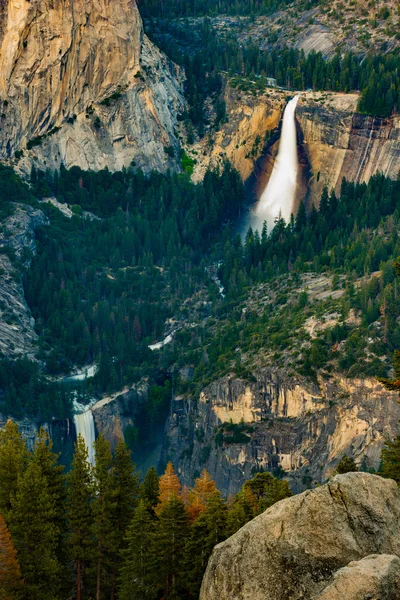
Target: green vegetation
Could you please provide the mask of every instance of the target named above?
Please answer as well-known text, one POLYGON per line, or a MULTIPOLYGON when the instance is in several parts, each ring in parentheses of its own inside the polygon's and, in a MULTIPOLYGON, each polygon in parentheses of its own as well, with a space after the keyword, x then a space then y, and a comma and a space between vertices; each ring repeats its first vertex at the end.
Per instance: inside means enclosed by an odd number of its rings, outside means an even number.
MULTIPOLYGON (((278 10, 284 9, 287 5, 291 3, 291 0, 220 0, 216 2, 212 0, 194 0, 182 1, 166 0, 160 4, 157 0, 142 0, 139 6, 141 13, 144 17, 166 18, 193 17, 209 16, 221 14, 254 16, 259 15, 268 15, 278 10)), ((320 2, 320 0, 305 0, 298 5, 305 10, 308 10, 320 2)))
POLYGON ((16 425, 10 420, 0 435, 0 516, 0 544, 2 555, 0 570, 5 563, 16 575, 18 580, 1 579, 0 586, 6 585, 7 600, 48 600, 70 598, 72 594, 78 599, 99 597, 126 600, 133 598, 165 598, 187 600, 198 598, 203 574, 214 546, 236 531, 245 523, 276 502, 292 495, 287 482, 278 480, 268 473, 256 474, 229 503, 222 497, 208 473, 204 470, 192 488, 183 490, 170 462, 161 478, 151 467, 141 485, 126 446, 120 441, 113 456, 108 443, 101 435, 95 442, 96 464, 93 468, 87 461, 88 452, 82 437, 78 438, 70 472, 65 475, 46 433, 42 430, 34 450, 28 451, 16 425), (24 586, 18 587, 20 571, 24 586))

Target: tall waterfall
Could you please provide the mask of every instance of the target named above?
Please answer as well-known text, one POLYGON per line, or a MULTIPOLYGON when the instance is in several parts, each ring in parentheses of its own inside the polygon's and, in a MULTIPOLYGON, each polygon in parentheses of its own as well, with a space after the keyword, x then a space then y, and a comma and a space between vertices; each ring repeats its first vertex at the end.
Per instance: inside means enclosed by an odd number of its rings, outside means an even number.
POLYGON ((287 105, 284 113, 278 155, 276 159, 270 179, 259 201, 255 210, 255 215, 258 227, 266 220, 269 229, 273 228, 275 219, 280 214, 288 224, 293 208, 293 204, 295 195, 298 169, 297 140, 295 112, 299 96, 295 96, 287 105))
POLYGON ((81 434, 85 442, 88 449, 88 458, 90 463, 93 464, 95 463, 95 453, 94 449, 95 435, 95 427, 93 414, 90 409, 85 412, 78 414, 74 414, 74 420, 76 431, 76 435, 81 434))

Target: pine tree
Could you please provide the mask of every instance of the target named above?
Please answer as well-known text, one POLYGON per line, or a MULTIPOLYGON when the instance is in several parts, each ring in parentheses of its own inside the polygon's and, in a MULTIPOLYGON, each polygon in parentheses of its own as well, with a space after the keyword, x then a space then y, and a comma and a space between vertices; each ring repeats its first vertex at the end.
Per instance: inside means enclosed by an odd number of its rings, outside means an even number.
POLYGON ((248 481, 244 484, 243 489, 248 495, 248 499, 250 502, 255 501, 254 508, 254 516, 259 514, 277 502, 288 497, 293 496, 287 481, 281 480, 274 477, 269 472, 264 472, 262 473, 257 473, 254 478, 248 481))
POLYGON ((102 434, 95 441, 96 462, 94 467, 95 485, 95 498, 93 503, 94 525, 96 540, 96 600, 101 600, 101 598, 110 595, 111 581, 111 573, 113 565, 112 557, 115 556, 117 545, 116 531, 114 527, 115 521, 114 517, 116 506, 116 496, 117 492, 112 471, 112 456, 109 443, 102 434))
POLYGON ((400 487, 400 435, 392 441, 386 441, 381 453, 381 466, 379 472, 383 477, 392 479, 396 481, 400 487))
POLYGON ((169 500, 157 506, 159 509, 158 514, 159 520, 154 537, 153 548, 154 557, 155 557, 153 576, 160 583, 164 600, 178 600, 184 588, 184 553, 186 540, 188 533, 188 517, 182 500, 176 494, 171 496, 169 500))
POLYGON ((350 472, 357 472, 358 468, 354 460, 351 458, 347 456, 343 456, 341 460, 339 462, 336 469, 336 474, 342 474, 350 472))
POLYGON ((0 600, 14 600, 17 593, 22 589, 22 582, 20 568, 17 558, 17 553, 12 542, 10 533, 4 519, 0 514, 0 600))
POLYGON ((208 498, 204 509, 192 525, 185 547, 185 585, 190 596, 197 599, 199 595, 202 579, 210 556, 215 545, 226 539, 227 535, 227 506, 220 494, 216 489, 208 498))
POLYGON ((116 447, 113 459, 113 471, 115 490, 115 507, 113 515, 113 525, 116 542, 116 546, 112 557, 111 580, 111 599, 115 599, 117 576, 121 562, 121 550, 126 547, 125 537, 129 524, 131 523, 137 501, 139 490, 139 477, 131 460, 130 451, 124 442, 120 440, 116 447))
POLYGON ((139 491, 139 498, 144 500, 151 508, 155 508, 159 500, 160 487, 159 486, 159 477, 155 468, 156 467, 150 467, 146 474, 144 479, 140 486, 139 491))
POLYGON ((84 592, 87 598, 87 572, 93 559, 94 553, 93 519, 92 506, 94 490, 92 475, 92 468, 88 461, 88 451, 84 440, 80 434, 75 445, 75 451, 70 471, 67 477, 67 500, 68 552, 73 564, 73 572, 74 590, 77 600, 82 600, 84 592))
POLYGON ((65 532, 66 526, 65 508, 66 496, 66 478, 64 474, 64 466, 59 463, 59 454, 56 454, 52 451, 53 447, 53 443, 48 433, 41 427, 35 446, 32 458, 33 462, 40 466, 43 476, 45 477, 54 508, 54 517, 53 522, 60 534, 57 553, 59 560, 64 560, 64 550, 61 538, 61 533, 65 532))
POLYGON ((11 534, 17 551, 24 583, 23 590, 21 596, 24 600, 54 600, 58 592, 61 567, 56 555, 58 540, 60 532, 54 523, 56 512, 53 499, 49 491, 47 482, 39 465, 35 461, 30 461, 24 473, 19 476, 17 490, 11 501, 11 510, 9 516, 11 534))
POLYGON ((120 571, 120 591, 119 596, 120 600, 154 600, 157 596, 157 577, 152 567, 154 563, 152 552, 152 543, 154 532, 155 524, 153 519, 143 498, 139 503, 127 532, 126 539, 126 549, 122 550, 123 564, 120 571))
POLYGON ((10 420, 6 424, 4 429, 0 431, 0 510, 5 518, 8 519, 8 514, 11 508, 11 496, 16 493, 18 477, 23 473, 27 465, 28 453, 25 441, 19 431, 17 424, 10 420))

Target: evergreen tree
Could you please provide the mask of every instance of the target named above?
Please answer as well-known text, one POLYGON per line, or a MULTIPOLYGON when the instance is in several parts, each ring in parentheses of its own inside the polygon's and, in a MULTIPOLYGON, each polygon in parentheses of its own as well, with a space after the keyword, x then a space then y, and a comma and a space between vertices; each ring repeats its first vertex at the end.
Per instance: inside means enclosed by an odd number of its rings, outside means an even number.
POLYGON ((158 513, 159 519, 154 537, 153 548, 152 550, 155 558, 153 567, 154 569, 153 574, 154 580, 158 581, 165 600, 178 600, 184 589, 184 553, 186 540, 188 533, 188 517, 182 500, 176 494, 171 496, 167 502, 163 502, 158 513))
POLYGON ((70 471, 67 477, 67 502, 68 552, 73 565, 73 587, 77 600, 81 600, 88 595, 88 578, 87 573, 94 556, 93 515, 92 507, 94 490, 91 466, 88 461, 88 451, 84 440, 80 434, 75 445, 75 451, 70 471))
POLYGON ((64 474, 64 466, 59 463, 59 455, 53 452, 53 443, 48 433, 41 427, 38 439, 37 439, 32 457, 32 461, 36 463, 41 468, 42 474, 46 480, 48 489, 54 508, 54 517, 53 522, 55 526, 60 534, 58 544, 57 555, 60 561, 64 560, 65 545, 62 543, 61 534, 64 534, 66 527, 66 509, 65 505, 66 499, 66 478, 64 474))
POLYGON ((11 534, 17 551, 24 583, 21 597, 25 600, 53 600, 57 595, 59 587, 61 566, 56 555, 59 536, 60 532, 55 524, 56 510, 54 500, 50 493, 47 482, 39 465, 35 462, 31 461, 24 472, 18 476, 17 492, 11 499, 11 510, 9 516, 11 534))
POLYGON ((120 571, 120 585, 119 600, 154 600, 157 596, 157 576, 153 569, 154 563, 154 558, 152 552, 152 543, 155 525, 152 517, 143 498, 139 503, 132 520, 128 528, 126 536, 126 549, 122 550, 123 564, 120 571))
POLYGON ((10 533, 4 519, 0 514, 0 600, 15 600, 22 587, 22 582, 20 568, 17 558, 17 553, 12 542, 10 533))
POLYGON ((248 481, 244 484, 243 488, 249 495, 250 501, 255 500, 254 511, 254 516, 259 514, 277 502, 293 495, 290 489, 287 481, 281 480, 274 477, 269 472, 264 472, 262 473, 257 473, 254 478, 248 481))
POLYGON ((379 472, 383 477, 392 479, 396 481, 399 486, 400 484, 400 435, 395 440, 391 441, 386 441, 381 453, 381 466, 379 472))
POLYGON ((139 489, 139 478, 132 463, 129 449, 123 441, 119 439, 113 458, 113 471, 115 490, 115 507, 113 513, 113 526, 116 543, 112 558, 111 579, 111 599, 115 599, 117 576, 121 561, 120 551, 126 546, 125 537, 129 524, 131 523, 137 501, 139 489))
POLYGON ((158 503, 159 499, 160 490, 159 483, 159 477, 157 471, 154 467, 150 467, 146 474, 144 479, 140 486, 139 491, 139 498, 144 500, 148 506, 154 509, 158 503))
POLYGON ((336 469, 335 473, 338 474, 342 474, 350 472, 356 472, 359 470, 354 460, 351 458, 347 456, 343 456, 341 460, 339 462, 336 469))
POLYGON ((117 505, 116 498, 118 491, 115 486, 115 481, 112 471, 112 456, 109 443, 101 433, 95 442, 96 462, 94 468, 95 490, 95 498, 93 503, 94 529, 96 537, 96 600, 101 600, 102 597, 109 597, 113 584, 111 577, 113 566, 113 561, 117 548, 117 541, 114 516, 117 505))
POLYGON ((215 489, 207 499, 204 509, 197 518, 190 529, 189 535, 185 547, 185 582, 186 588, 190 596, 197 599, 199 595, 202 579, 214 546, 227 538, 227 506, 220 493, 215 489))
POLYGON ((10 420, 6 424, 4 429, 0 431, 0 510, 7 521, 8 519, 8 514, 11 508, 11 497, 16 493, 18 477, 23 473, 27 465, 28 453, 25 441, 19 431, 17 424, 10 420))

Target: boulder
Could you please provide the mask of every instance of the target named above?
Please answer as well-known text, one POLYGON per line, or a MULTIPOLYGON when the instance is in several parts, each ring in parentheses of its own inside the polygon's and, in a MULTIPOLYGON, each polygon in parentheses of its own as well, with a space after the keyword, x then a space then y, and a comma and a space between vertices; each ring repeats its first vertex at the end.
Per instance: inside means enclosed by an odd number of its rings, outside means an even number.
POLYGON ((400 492, 394 481, 363 473, 349 473, 335 477, 328 483, 318 488, 279 502, 247 524, 233 536, 215 548, 208 565, 203 581, 200 600, 310 600, 322 592, 328 585, 334 573, 351 562, 360 560, 371 554, 383 554, 400 555, 400 492))
POLYGON ((332 583, 320 594, 312 600, 398 600, 400 597, 400 560, 397 556, 382 554, 384 555, 372 555, 365 558, 360 561, 352 562, 346 567, 342 568, 334 575, 332 583))

